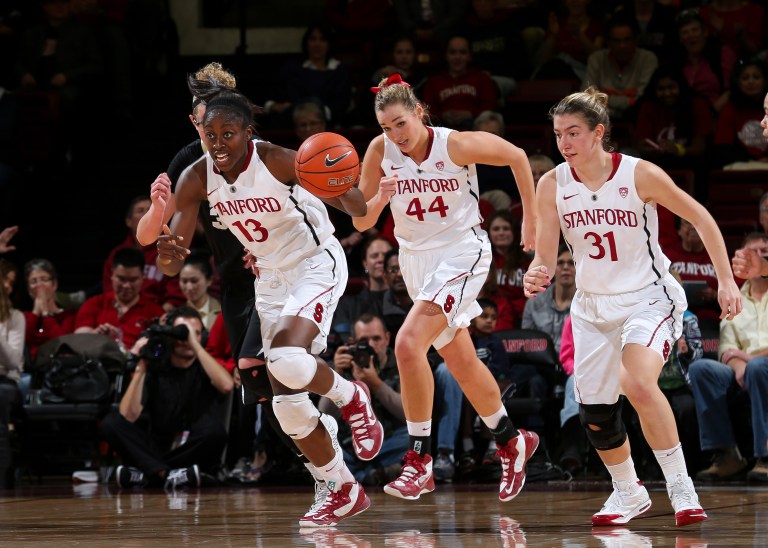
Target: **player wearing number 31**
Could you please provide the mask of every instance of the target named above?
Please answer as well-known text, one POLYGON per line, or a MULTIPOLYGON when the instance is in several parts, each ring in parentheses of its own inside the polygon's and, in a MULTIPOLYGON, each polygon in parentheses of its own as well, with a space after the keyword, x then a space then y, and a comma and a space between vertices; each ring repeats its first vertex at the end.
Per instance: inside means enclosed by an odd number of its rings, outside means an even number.
POLYGON ((601 510, 592 517, 593 525, 620 525, 651 508, 648 492, 638 481, 621 415, 622 393, 626 396, 639 415, 645 438, 653 450, 667 481, 667 487, 678 526, 705 520, 705 515, 687 472, 672 411, 656 381, 671 349, 681 335, 683 313, 687 306, 682 288, 667 271, 670 263, 658 245, 657 205, 661 205, 690 222, 701 236, 716 270, 721 318, 732 319, 743 309, 722 236, 708 211, 683 191, 655 164, 606 150, 610 131, 606 95, 591 88, 564 98, 550 110, 558 148, 566 161, 540 178, 536 193, 538 220, 536 255, 523 281, 527 297, 534 297, 545 289, 555 268, 559 235, 553 227, 559 224, 576 262, 576 293, 571 306, 575 353, 575 396, 580 405, 580 416, 588 437, 612 476, 614 490, 601 510))
MULTIPOLYGON (((373 413, 366 389, 341 377, 315 356, 324 350, 333 312, 347 282, 347 269, 344 250, 333 235, 333 229, 323 202, 296 184, 294 168, 295 152, 263 141, 252 141, 250 125, 255 107, 236 90, 206 89, 207 82, 197 81, 193 94, 206 102, 203 136, 208 153, 184 170, 178 182, 175 195, 177 211, 170 230, 183 243, 191 241, 201 202, 208 201, 221 229, 228 228, 255 258, 260 272, 256 287, 255 306, 261 321, 261 333, 269 378, 275 395, 272 402, 275 415, 281 426, 324 479, 331 492, 320 506, 314 505, 299 522, 304 527, 331 526, 368 508, 371 502, 345 465, 334 425, 328 429, 308 395, 308 390, 327 397, 341 408, 343 417, 352 425, 354 447, 361 460, 372 460, 381 448, 384 433, 373 413)), ((358 189, 351 188, 344 195, 324 200, 352 216, 366 213, 365 201, 358 189)), ((179 254, 163 267, 165 272, 180 268, 183 255, 179 254)))
POLYGON ((498 386, 487 368, 477 357, 467 329, 471 319, 482 312, 475 299, 488 275, 491 259, 490 241, 481 224, 475 163, 510 166, 518 183, 524 211, 522 241, 525 249, 531 249, 535 239, 534 190, 531 169, 524 152, 503 139, 485 132, 461 132, 426 125, 426 107, 417 100, 410 86, 394 74, 375 89, 375 111, 383 133, 371 142, 364 158, 360 186, 368 204, 368 214, 352 219, 359 232, 372 227, 385 205, 390 204, 395 223, 395 235, 399 243, 401 272, 414 304, 396 338, 395 352, 400 374, 402 398, 410 441, 401 476, 383 488, 388 494, 411 500, 435 489, 430 452, 431 421, 434 387, 433 376, 426 357, 430 346, 435 346, 470 401, 496 438, 502 465, 500 500, 510 500, 518 494, 525 480, 525 464, 538 446, 538 435, 514 428, 501 401, 498 386))

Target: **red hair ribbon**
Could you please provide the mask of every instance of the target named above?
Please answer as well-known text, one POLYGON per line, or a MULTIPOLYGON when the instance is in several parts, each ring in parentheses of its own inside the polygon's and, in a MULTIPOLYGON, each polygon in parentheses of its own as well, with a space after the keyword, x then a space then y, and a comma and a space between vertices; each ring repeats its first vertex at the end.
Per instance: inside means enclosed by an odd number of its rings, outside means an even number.
POLYGON ((395 73, 388 77, 384 85, 380 87, 371 87, 370 90, 375 93, 379 92, 383 89, 392 85, 398 84, 410 87, 410 84, 402 80, 401 74, 395 73))

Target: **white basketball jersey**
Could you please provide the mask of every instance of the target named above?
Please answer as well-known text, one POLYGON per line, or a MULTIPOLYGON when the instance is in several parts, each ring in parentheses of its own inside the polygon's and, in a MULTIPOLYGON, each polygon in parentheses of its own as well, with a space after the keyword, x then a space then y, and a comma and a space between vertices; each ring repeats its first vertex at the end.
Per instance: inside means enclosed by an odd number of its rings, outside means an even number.
POLYGON ((396 193, 389 201, 395 224, 394 233, 401 249, 411 252, 427 251, 447 246, 463 237, 472 229, 479 231, 482 220, 479 209, 479 194, 475 164, 460 166, 452 162, 447 151, 448 136, 454 130, 438 127, 429 127, 430 143, 425 160, 420 165, 406 155, 385 135, 384 139, 385 147, 382 168, 387 176, 398 175, 396 193))
POLYGON ((556 167, 557 186, 556 203, 563 235, 571 249, 576 266, 576 286, 583 291, 598 294, 616 294, 635 291, 648 286, 666 275, 670 262, 662 252, 658 242, 658 220, 656 204, 644 202, 638 197, 635 182, 635 168, 638 158, 614 153, 614 168, 610 179, 596 192, 591 191, 577 179, 573 170, 565 162, 556 167))
POLYGON ((206 154, 207 172, 207 191, 212 215, 218 218, 257 259, 259 268, 277 269, 291 268, 301 260, 317 253, 319 246, 332 236, 334 230, 324 205, 320 200, 298 185, 288 186, 275 179, 261 160, 252 140, 249 144, 249 150, 244 169, 233 184, 228 184, 215 166, 210 154, 206 154))

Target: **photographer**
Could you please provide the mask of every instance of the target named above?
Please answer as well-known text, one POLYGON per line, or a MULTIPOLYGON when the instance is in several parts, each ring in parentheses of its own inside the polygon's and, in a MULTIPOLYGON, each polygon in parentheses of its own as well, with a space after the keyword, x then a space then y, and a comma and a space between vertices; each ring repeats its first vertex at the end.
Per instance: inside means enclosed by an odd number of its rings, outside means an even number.
MULTIPOLYGON (((346 464, 357 480, 365 484, 384 484, 398 475, 403 452, 407 451, 408 437, 400 391, 400 378, 393 350, 389 349, 390 336, 381 317, 364 312, 355 322, 352 331, 355 343, 339 346, 334 356, 334 367, 339 374, 349 379, 364 382, 370 390, 373 410, 384 427, 385 436, 381 450, 377 457, 368 462, 358 459, 353 452, 348 429, 339 431, 339 439, 342 443, 346 464), (388 469, 391 477, 385 477, 388 469)), ((319 407, 322 412, 338 417, 339 411, 328 398, 322 398, 319 407)))
POLYGON ((191 307, 181 306, 168 313, 165 325, 152 324, 132 348, 135 371, 117 412, 110 413, 102 423, 102 433, 126 464, 118 467, 116 480, 120 487, 135 487, 164 484, 166 488, 174 489, 187 486, 200 487, 200 471, 208 472, 217 465, 226 443, 227 436, 219 408, 227 394, 233 390, 233 378, 201 345, 203 326, 199 314, 191 307))

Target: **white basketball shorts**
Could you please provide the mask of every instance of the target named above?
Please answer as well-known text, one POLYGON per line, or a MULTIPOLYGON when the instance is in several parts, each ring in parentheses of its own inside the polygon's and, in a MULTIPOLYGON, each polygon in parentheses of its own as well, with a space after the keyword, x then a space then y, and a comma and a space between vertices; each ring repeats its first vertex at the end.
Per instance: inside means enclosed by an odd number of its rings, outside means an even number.
POLYGON ((311 354, 319 354, 325 350, 327 343, 327 337, 338 301, 344 292, 347 284, 348 270, 345 253, 336 238, 331 238, 318 248, 318 253, 301 261, 295 266, 286 270, 261 269, 256 286, 256 307, 259 313, 265 356, 268 354, 278 321, 281 316, 298 316, 309 319, 317 325, 319 332, 313 341, 311 347, 311 354))
POLYGON ((468 327, 472 319, 481 314, 482 310, 476 301, 482 287, 487 279, 492 258, 490 242, 485 231, 476 228, 460 240, 453 242, 450 246, 425 252, 408 252, 401 249, 399 259, 402 274, 409 293, 414 302, 419 300, 432 302, 440 306, 447 321, 447 327, 432 344, 437 350, 452 341, 458 329, 468 327))
POLYGON ((671 275, 667 275, 654 284, 640 290, 616 295, 601 295, 577 290, 570 308, 574 340, 574 372, 576 401, 586 404, 614 404, 621 393, 620 374, 622 351, 625 345, 631 343, 639 344, 655 350, 665 363, 673 345, 682 334, 682 318, 687 305, 682 288, 671 275))

